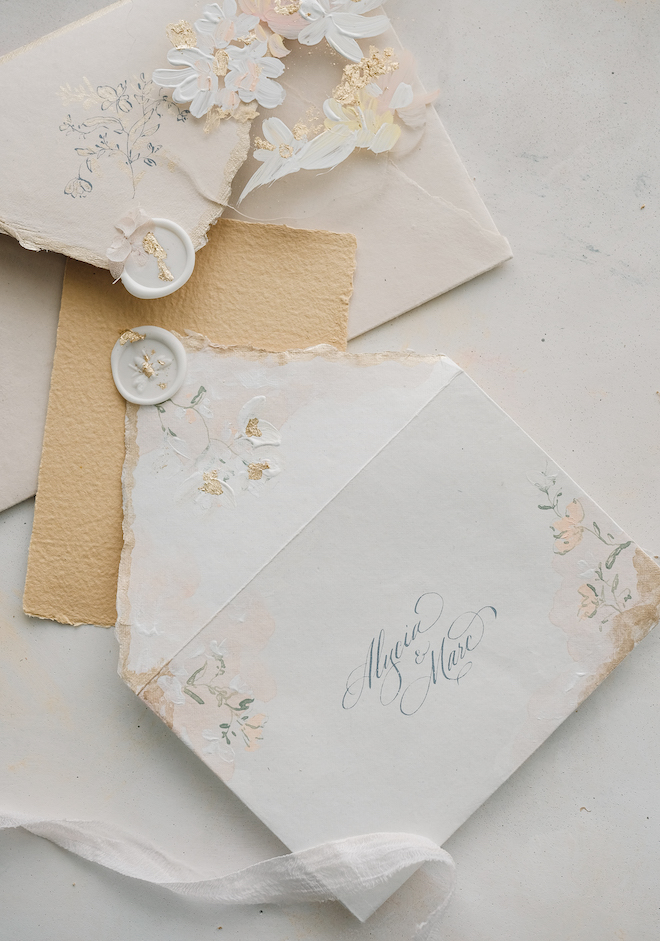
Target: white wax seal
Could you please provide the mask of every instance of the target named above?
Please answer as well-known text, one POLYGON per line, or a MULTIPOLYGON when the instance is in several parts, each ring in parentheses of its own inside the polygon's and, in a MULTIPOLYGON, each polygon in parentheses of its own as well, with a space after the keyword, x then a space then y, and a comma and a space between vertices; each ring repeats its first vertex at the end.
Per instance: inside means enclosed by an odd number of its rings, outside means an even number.
POLYGON ((184 382, 186 370, 186 352, 180 341, 170 332, 160 327, 147 325, 128 329, 122 333, 111 352, 111 366, 114 382, 121 395, 130 402, 142 405, 156 405, 167 400, 178 392, 184 382))
POLYGON ((158 218, 153 220, 153 226, 143 239, 143 247, 148 257, 145 265, 140 266, 131 254, 125 263, 121 278, 126 289, 137 298, 150 299, 166 296, 178 290, 191 276, 195 262, 195 254, 192 242, 187 232, 179 225, 167 219, 158 218))

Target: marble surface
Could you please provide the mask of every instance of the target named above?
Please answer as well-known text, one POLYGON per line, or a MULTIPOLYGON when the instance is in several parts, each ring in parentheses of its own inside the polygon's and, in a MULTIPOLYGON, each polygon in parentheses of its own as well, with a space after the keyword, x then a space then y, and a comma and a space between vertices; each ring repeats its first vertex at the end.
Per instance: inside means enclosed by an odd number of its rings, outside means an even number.
MULTIPOLYGON (((403 349, 447 353, 459 363, 652 555, 660 555, 660 406, 658 365, 660 270, 654 260, 659 237, 657 156, 660 150, 656 73, 660 42, 660 8, 653 0, 505 1, 493 5, 467 0, 389 0, 388 10, 405 43, 415 49, 425 84, 441 88, 437 111, 516 257, 504 266, 352 342, 352 350, 403 349)), ((652 633, 593 695, 445 845, 459 865, 459 889, 442 923, 445 941, 642 941, 659 936, 660 821, 654 805, 660 771, 660 632, 652 633)), ((20 602, 32 512, 30 500, 0 515, 0 715, 0 793, 6 809, 114 820, 197 865, 226 872, 282 851, 274 837, 128 692, 116 675, 116 648, 113 633, 90 627, 75 629, 24 618, 20 602)), ((424 914, 425 877, 414 879, 362 929, 338 906, 226 910, 192 903, 93 866, 34 836, 19 831, 0 835, 0 941, 68 941, 92 934, 101 941, 179 941, 182 937, 323 941, 403 941, 424 914)), ((4 44, 18 44, 96 7, 93 2, 0 2, 4 44)))

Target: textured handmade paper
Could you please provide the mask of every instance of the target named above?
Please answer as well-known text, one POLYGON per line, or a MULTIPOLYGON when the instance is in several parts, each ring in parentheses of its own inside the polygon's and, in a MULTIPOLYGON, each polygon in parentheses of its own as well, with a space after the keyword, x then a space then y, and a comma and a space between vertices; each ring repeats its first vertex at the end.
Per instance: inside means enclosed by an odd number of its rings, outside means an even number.
POLYGON ((414 832, 442 843, 579 705, 657 622, 660 611, 660 569, 565 473, 452 362, 443 357, 353 356, 322 351, 284 356, 233 353, 191 345, 190 370, 177 409, 128 408, 125 478, 125 544, 120 575, 118 631, 123 679, 292 850, 370 830, 414 832), (251 479, 248 469, 265 463, 274 473, 251 479))
POLYGON ((321 342, 345 349, 347 314, 355 262, 355 239, 348 235, 222 221, 210 231, 209 246, 199 255, 193 277, 180 291, 166 298, 144 301, 128 295, 121 284, 113 286, 108 272, 76 262, 68 262, 64 287, 24 601, 26 613, 67 623, 114 624, 117 575, 121 545, 121 470, 124 454, 124 402, 114 387, 110 370, 110 352, 121 331, 147 322, 183 333, 188 329, 204 333, 227 345, 255 345, 274 350, 302 348, 321 342))
MULTIPOLYGON (((28 247, 55 250, 102 267, 109 267, 106 251, 118 233, 114 223, 140 205, 150 217, 170 218, 188 231, 196 248, 203 246, 208 225, 219 217, 228 198, 233 176, 247 155, 249 144, 249 121, 226 120, 212 135, 204 133, 203 123, 192 118, 186 105, 176 105, 150 79, 170 47, 164 27, 181 15, 181 0, 127 0, 0 59, 0 80, 9 93, 5 96, 3 118, 3 172, 0 187, 0 228, 28 247)), ((203 6, 201 0, 191 0, 189 7, 193 17, 203 6)))

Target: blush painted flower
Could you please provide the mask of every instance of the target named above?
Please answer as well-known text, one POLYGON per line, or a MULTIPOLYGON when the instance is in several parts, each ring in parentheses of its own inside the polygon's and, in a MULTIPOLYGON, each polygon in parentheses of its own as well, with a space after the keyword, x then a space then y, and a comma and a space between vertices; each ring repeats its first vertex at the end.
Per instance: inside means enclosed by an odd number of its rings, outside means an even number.
POLYGON ((578 588, 578 592, 582 598, 578 612, 578 616, 581 620, 591 618, 595 615, 599 605, 599 598, 594 588, 588 584, 584 584, 578 588))
POLYGON ((263 739, 263 728, 267 720, 266 716, 260 713, 251 717, 241 724, 241 728, 247 751, 253 751, 258 748, 263 739))
POLYGON ((390 24, 387 16, 379 15, 368 17, 363 15, 382 5, 382 0, 301 0, 299 11, 301 17, 306 21, 306 25, 298 36, 298 41, 304 45, 315 45, 325 39, 333 49, 351 61, 358 62, 363 58, 363 53, 356 40, 380 35, 387 30, 390 24))
POLYGON ((279 59, 268 56, 268 43, 264 41, 255 41, 241 48, 233 46, 227 48, 228 60, 228 69, 224 80, 226 89, 230 92, 234 92, 243 103, 256 101, 263 107, 271 109, 281 105, 285 97, 284 88, 274 80, 284 72, 284 65, 279 59))
POLYGON ((215 103, 219 85, 218 80, 218 62, 213 56, 197 48, 175 48, 168 51, 167 57, 170 64, 183 67, 174 69, 157 69, 152 76, 154 83, 160 86, 175 88, 171 98, 178 103, 190 102, 190 113, 196 117, 201 117, 207 113, 215 103))
POLYGON ((253 15, 265 22, 274 33, 286 39, 297 39, 300 32, 306 26, 306 22, 297 11, 298 3, 293 1, 288 3, 284 0, 239 0, 240 6, 245 13, 253 15))
POLYGON ((198 47, 211 55, 216 49, 225 49, 233 40, 245 37, 259 24, 259 16, 238 12, 237 0, 224 0, 223 4, 214 3, 206 6, 203 11, 202 17, 195 22, 194 26, 198 39, 198 47))
POLYGON ((574 500, 566 506, 565 515, 552 523, 552 527, 555 531, 554 536, 555 541, 554 550, 557 554, 565 554, 580 543, 583 533, 583 527, 580 525, 584 518, 584 510, 578 500, 574 500))

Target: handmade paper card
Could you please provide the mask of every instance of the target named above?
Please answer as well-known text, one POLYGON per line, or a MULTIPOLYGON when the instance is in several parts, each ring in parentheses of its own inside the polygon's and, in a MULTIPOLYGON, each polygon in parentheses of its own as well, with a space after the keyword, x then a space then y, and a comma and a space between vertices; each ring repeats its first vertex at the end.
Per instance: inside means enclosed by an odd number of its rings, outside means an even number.
POLYGON ((7 97, 3 128, 3 179, 1 193, 0 227, 28 247, 52 249, 98 266, 109 267, 108 249, 120 234, 115 223, 141 205, 149 216, 170 218, 188 231, 196 248, 204 244, 207 226, 218 218, 229 195, 232 177, 248 153, 249 125, 255 110, 246 109, 208 136, 185 103, 176 103, 152 82, 152 75, 167 48, 166 24, 179 16, 181 0, 130 0, 112 6, 0 60, 2 87, 13 90, 7 97))
POLYGON ((26 613, 69 623, 115 624, 117 572, 121 547, 121 469, 124 456, 124 403, 112 382, 109 352, 120 334, 129 327, 149 323, 184 332, 188 328, 199 330, 226 344, 249 345, 252 341, 275 351, 323 342, 343 349, 346 344, 346 322, 355 257, 354 236, 222 220, 211 230, 208 248, 201 254, 191 279, 178 293, 156 300, 139 300, 122 291, 108 291, 107 273, 77 262, 68 263, 63 296, 24 600, 26 613))
POLYGON ((352 233, 359 239, 358 278, 348 335, 355 336, 505 261, 511 254, 468 177, 415 74, 412 55, 403 52, 387 18, 373 0, 293 0, 230 0, 209 5, 195 0, 126 0, 0 61, 0 78, 6 88, 20 88, 22 93, 6 100, 5 116, 7 157, 0 189, 0 227, 29 247, 54 249, 130 277, 149 271, 150 287, 159 287, 169 276, 167 230, 154 228, 161 217, 183 227, 196 249, 204 244, 207 227, 228 205, 236 218, 352 233), (229 194, 232 178, 248 155, 250 123, 258 116, 253 139, 254 155, 229 194), (25 125, 35 127, 35 135, 24 135, 25 125))
MULTIPOLYGON (((118 598, 121 676, 292 850, 351 835, 377 831, 417 833, 441 844, 597 686, 657 621, 660 610, 660 568, 451 361, 443 357, 347 355, 322 349, 292 354, 234 353, 189 341, 189 375, 177 399, 156 408, 128 406, 124 499, 124 540, 118 598)), ((379 901, 374 900, 351 908, 363 918, 379 901)))

